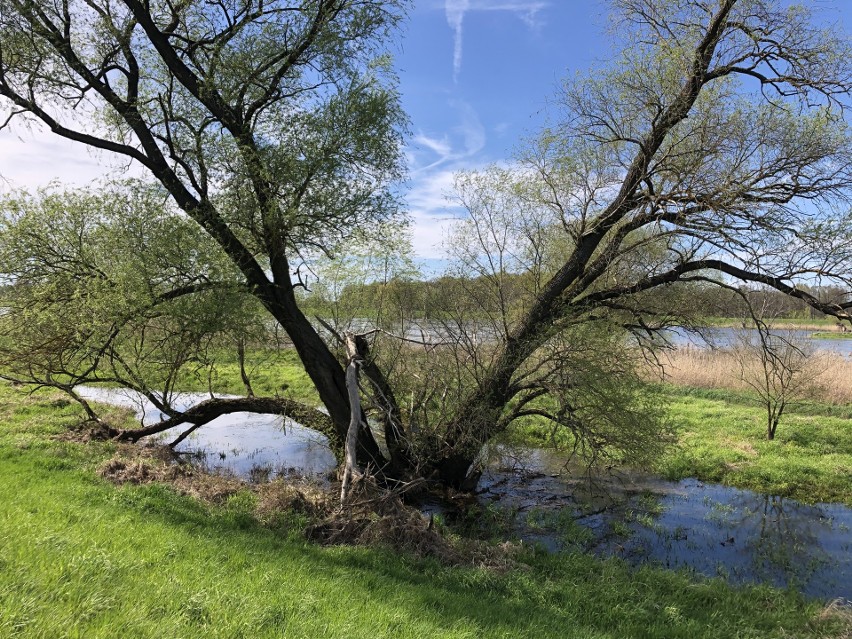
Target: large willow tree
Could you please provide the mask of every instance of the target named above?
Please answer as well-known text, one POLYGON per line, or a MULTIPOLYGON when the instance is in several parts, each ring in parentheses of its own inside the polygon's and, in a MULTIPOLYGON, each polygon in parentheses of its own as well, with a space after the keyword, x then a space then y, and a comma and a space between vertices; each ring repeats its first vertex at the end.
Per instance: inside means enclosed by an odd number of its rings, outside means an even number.
MULTIPOLYGON (((769 0, 614 0, 612 10, 618 47, 609 65, 563 84, 551 125, 534 140, 512 168, 461 177, 458 194, 470 215, 453 236, 460 278, 449 280, 442 302, 452 298, 441 340, 419 349, 375 332, 372 341, 348 339, 363 375, 363 405, 376 413, 372 428, 360 428, 360 461, 394 477, 427 476, 458 487, 471 477, 481 446, 521 417, 546 421, 594 451, 612 447, 627 454, 652 447, 659 430, 647 425, 656 412, 634 385, 622 331, 653 332, 689 301, 667 292, 685 281, 752 283, 777 289, 836 317, 850 319, 850 295, 829 302, 813 298, 802 285, 828 284, 852 292, 849 201, 852 151, 845 118, 852 87, 852 53, 847 36, 818 25, 807 9, 769 0)), ((332 436, 341 443, 351 423, 343 364, 300 310, 295 272, 304 256, 343 248, 352 229, 377 228, 396 211, 386 185, 398 176, 401 117, 381 46, 399 14, 395 3, 366 0, 305 0, 301 2, 174 3, 131 0, 0 0, 0 92, 12 120, 35 117, 61 136, 133 159, 147 169, 177 207, 203 231, 204 256, 152 278, 142 308, 165 305, 221 287, 256 299, 291 338, 330 415, 332 436)), ((7 260, 5 268, 22 299, 67 268, 63 260, 36 261, 28 274, 7 260)), ((212 400, 207 413, 184 416, 195 423, 226 410, 246 410, 246 401, 212 400)), ((20 206, 5 237, 13 237, 17 222, 44 205, 31 200, 20 206)), ((76 260, 83 289, 104 275, 76 260)), ((257 409, 286 410, 279 404, 260 405, 257 409)))
MULTIPOLYGON (((122 156, 144 167, 177 206, 205 232, 239 273, 245 290, 255 297, 289 335, 334 422, 344 434, 350 416, 342 367, 299 309, 292 276, 306 253, 332 249, 357 226, 377 224, 397 211, 387 186, 400 177, 400 146, 405 123, 384 47, 400 16, 400 3, 375 0, 334 0, 205 2, 84 0, 0 2, 0 90, 9 123, 25 119, 42 121, 56 135, 122 156)), ((157 282, 159 296, 191 295, 230 284, 202 271, 191 273, 171 291, 168 280, 157 282)), ((375 456, 375 443, 365 436, 362 443, 375 456)))

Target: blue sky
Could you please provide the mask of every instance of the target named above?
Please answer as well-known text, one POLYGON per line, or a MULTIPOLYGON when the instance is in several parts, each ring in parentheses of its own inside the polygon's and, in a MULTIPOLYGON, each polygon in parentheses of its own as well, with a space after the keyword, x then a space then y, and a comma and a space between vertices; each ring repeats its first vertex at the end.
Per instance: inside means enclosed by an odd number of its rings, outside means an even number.
MULTIPOLYGON (((562 78, 587 69, 597 60, 607 59, 611 41, 607 32, 607 8, 604 0, 416 0, 395 51, 404 108, 410 114, 412 135, 407 151, 411 176, 406 193, 409 210, 414 220, 414 247, 423 263, 435 265, 441 256, 440 244, 449 218, 456 214, 445 200, 451 189, 454 172, 508 160, 513 150, 542 124, 547 103, 562 78)), ((29 132, 18 127, 13 134, 0 131, 0 192, 12 187, 34 188, 54 180, 83 185, 104 174, 111 159, 38 131, 29 132)), ((811 0, 829 20, 842 22, 852 31, 852 0, 811 0)))
POLYGON ((411 117, 413 135, 407 151, 411 176, 408 204, 415 223, 415 250, 428 262, 441 256, 440 244, 448 218, 454 214, 445 201, 455 172, 506 160, 523 138, 532 134, 542 122, 547 102, 562 77, 586 68, 605 55, 609 43, 604 35, 607 19, 603 2, 560 0, 423 0, 411 11, 397 58, 404 107, 411 117))

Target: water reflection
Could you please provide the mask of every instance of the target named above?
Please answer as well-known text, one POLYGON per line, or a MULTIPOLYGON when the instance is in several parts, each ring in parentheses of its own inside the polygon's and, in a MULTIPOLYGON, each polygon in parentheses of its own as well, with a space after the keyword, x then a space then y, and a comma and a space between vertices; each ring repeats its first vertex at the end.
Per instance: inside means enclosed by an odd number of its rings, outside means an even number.
POLYGON ((590 476, 582 469, 565 464, 565 459, 546 450, 509 451, 497 449, 488 472, 484 476, 478 502, 484 512, 498 508, 511 519, 515 537, 553 549, 580 548, 602 555, 617 555, 634 564, 653 563, 670 568, 685 568, 707 576, 723 576, 735 583, 758 582, 796 589, 812 597, 852 599, 852 509, 838 504, 807 505, 785 498, 691 480, 670 483, 642 473, 613 473, 590 476))
MULTIPOLYGON (((226 471, 251 481, 294 475, 324 476, 336 469, 336 461, 325 436, 283 417, 241 412, 221 416, 195 431, 175 448, 205 469, 216 472, 226 471)), ((162 418, 161 412, 139 393, 122 389, 107 389, 88 387, 78 387, 77 392, 86 399, 128 407, 135 410, 143 424, 154 424, 162 418)), ((177 409, 184 410, 210 396, 200 393, 185 393, 178 396, 174 403, 177 409)))
MULTIPOLYGON (((739 329, 714 327, 701 329, 700 333, 689 332, 683 329, 675 328, 670 329, 665 332, 666 337, 675 347, 684 347, 689 346, 703 348, 710 346, 717 348, 729 348, 737 343, 737 334, 739 329)), ((778 330, 813 346, 818 350, 836 353, 847 356, 852 356, 852 339, 837 339, 811 338, 815 331, 805 330, 786 330, 782 326, 778 330)))
MULTIPOLYGON (((810 506, 787 499, 688 480, 676 484, 679 490, 664 496, 660 502, 663 511, 650 526, 638 521, 630 522, 627 537, 620 539, 602 538, 595 551, 608 554, 616 551, 635 563, 653 561, 672 568, 685 567, 706 575, 721 575, 735 582, 762 582, 796 589, 813 596, 830 598, 841 597, 852 599, 852 562, 850 558, 852 510, 839 505, 822 504, 810 506)), ((633 498, 627 500, 625 508, 636 507, 633 498)))

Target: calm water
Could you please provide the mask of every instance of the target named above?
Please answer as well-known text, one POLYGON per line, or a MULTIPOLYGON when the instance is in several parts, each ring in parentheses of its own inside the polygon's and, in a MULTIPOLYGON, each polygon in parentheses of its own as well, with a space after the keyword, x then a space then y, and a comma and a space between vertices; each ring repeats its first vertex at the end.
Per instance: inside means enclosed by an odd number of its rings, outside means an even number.
MULTIPOLYGON (((852 599, 852 509, 836 504, 804 505, 791 500, 689 480, 672 482, 637 473, 590 476, 567 463, 563 455, 539 449, 516 450, 494 447, 476 499, 481 510, 501 525, 504 536, 541 544, 554 551, 577 547, 602 555, 619 555, 635 565, 650 562, 672 568, 683 567, 707 576, 724 576, 734 583, 759 582, 794 588, 812 597, 852 599)), ((236 413, 217 419, 197 430, 177 448, 210 470, 228 471, 251 481, 292 474, 324 476, 335 470, 335 460, 323 435, 276 416, 236 413)), ((160 412, 134 392, 79 387, 78 392, 88 399, 135 408, 145 424, 160 420, 160 412)), ((184 408, 208 397, 201 393, 186 393, 175 403, 184 408)), ((452 516, 455 506, 431 502, 423 510, 452 516)))
MULTIPOLYGON (((466 323, 462 325, 426 320, 418 320, 393 328, 394 332, 409 339, 438 342, 444 339, 454 340, 463 335, 474 342, 484 343, 496 341, 498 335, 494 328, 485 324, 466 323)), ((721 348, 729 347, 735 343, 738 329, 732 328, 704 328, 700 334, 688 332, 678 327, 665 331, 669 341, 675 346, 690 346, 702 348, 710 346, 721 348)), ((785 335, 789 334, 807 344, 812 344, 816 349, 852 356, 852 339, 812 339, 811 335, 820 331, 806 330, 786 330, 781 327, 778 332, 785 335)), ((368 319, 354 319, 348 327, 356 332, 366 332, 375 327, 368 319)))
MULTIPOLYGON (((736 343, 737 329, 731 328, 709 328, 702 330, 701 334, 687 332, 681 329, 673 329, 666 332, 669 340, 676 347, 690 346, 702 348, 710 346, 721 348, 726 348, 736 343)), ((815 331, 803 331, 799 330, 787 331, 782 330, 781 334, 785 335, 789 334, 795 338, 800 339, 806 344, 811 344, 818 350, 833 352, 852 357, 852 339, 814 339, 810 337, 815 331)))
POLYGON ((760 582, 799 590, 810 597, 852 599, 852 509, 838 504, 807 505, 791 500, 689 479, 673 483, 648 475, 634 472, 589 476, 583 469, 566 464, 564 455, 539 449, 510 451, 497 448, 480 485, 479 503, 487 510, 499 509, 512 515, 515 536, 551 549, 581 548, 602 555, 617 555, 636 565, 648 562, 670 568, 685 568, 707 576, 722 576, 734 583, 760 582))
MULTIPOLYGON (((245 478, 286 476, 295 472, 301 475, 324 476, 336 469, 336 460, 329 447, 327 438, 321 434, 282 417, 249 413, 233 413, 218 418, 198 429, 177 446, 176 450, 191 457, 193 461, 212 471, 227 471, 245 478)), ((161 414, 149 401, 133 391, 84 387, 78 387, 77 391, 87 399, 133 408, 144 424, 156 423, 162 418, 161 414)), ((173 405, 181 410, 210 397, 201 393, 183 393, 173 405)), ((166 433, 166 441, 174 440, 181 431, 178 427, 166 433)))

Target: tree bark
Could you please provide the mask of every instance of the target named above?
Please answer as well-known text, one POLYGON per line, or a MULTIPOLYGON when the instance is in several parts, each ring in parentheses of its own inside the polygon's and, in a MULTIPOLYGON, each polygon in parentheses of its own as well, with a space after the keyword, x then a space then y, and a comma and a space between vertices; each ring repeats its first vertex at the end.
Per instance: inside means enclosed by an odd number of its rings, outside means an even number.
MULTIPOLYGON (((334 437, 336 445, 342 449, 348 433, 350 420, 350 407, 344 371, 337 359, 299 308, 292 290, 277 286, 279 293, 274 300, 262 300, 271 314, 281 325, 291 339, 305 369, 315 386, 322 402, 328 411, 334 426, 334 437)), ((360 429, 358 436, 357 457, 360 464, 364 466, 369 465, 381 473, 385 468, 387 463, 369 429, 360 429)))
POLYGON ((345 444, 340 499, 341 509, 345 506, 352 481, 360 477, 356 457, 356 449, 358 438, 358 434, 361 429, 362 417, 358 384, 358 375, 359 357, 355 335, 348 331, 345 335, 345 341, 348 359, 348 363, 346 371, 346 382, 350 407, 350 420, 345 444))
POLYGON ((240 336, 237 340, 237 353, 241 379, 245 388, 247 397, 254 397, 255 395, 245 368, 245 340, 240 336))

